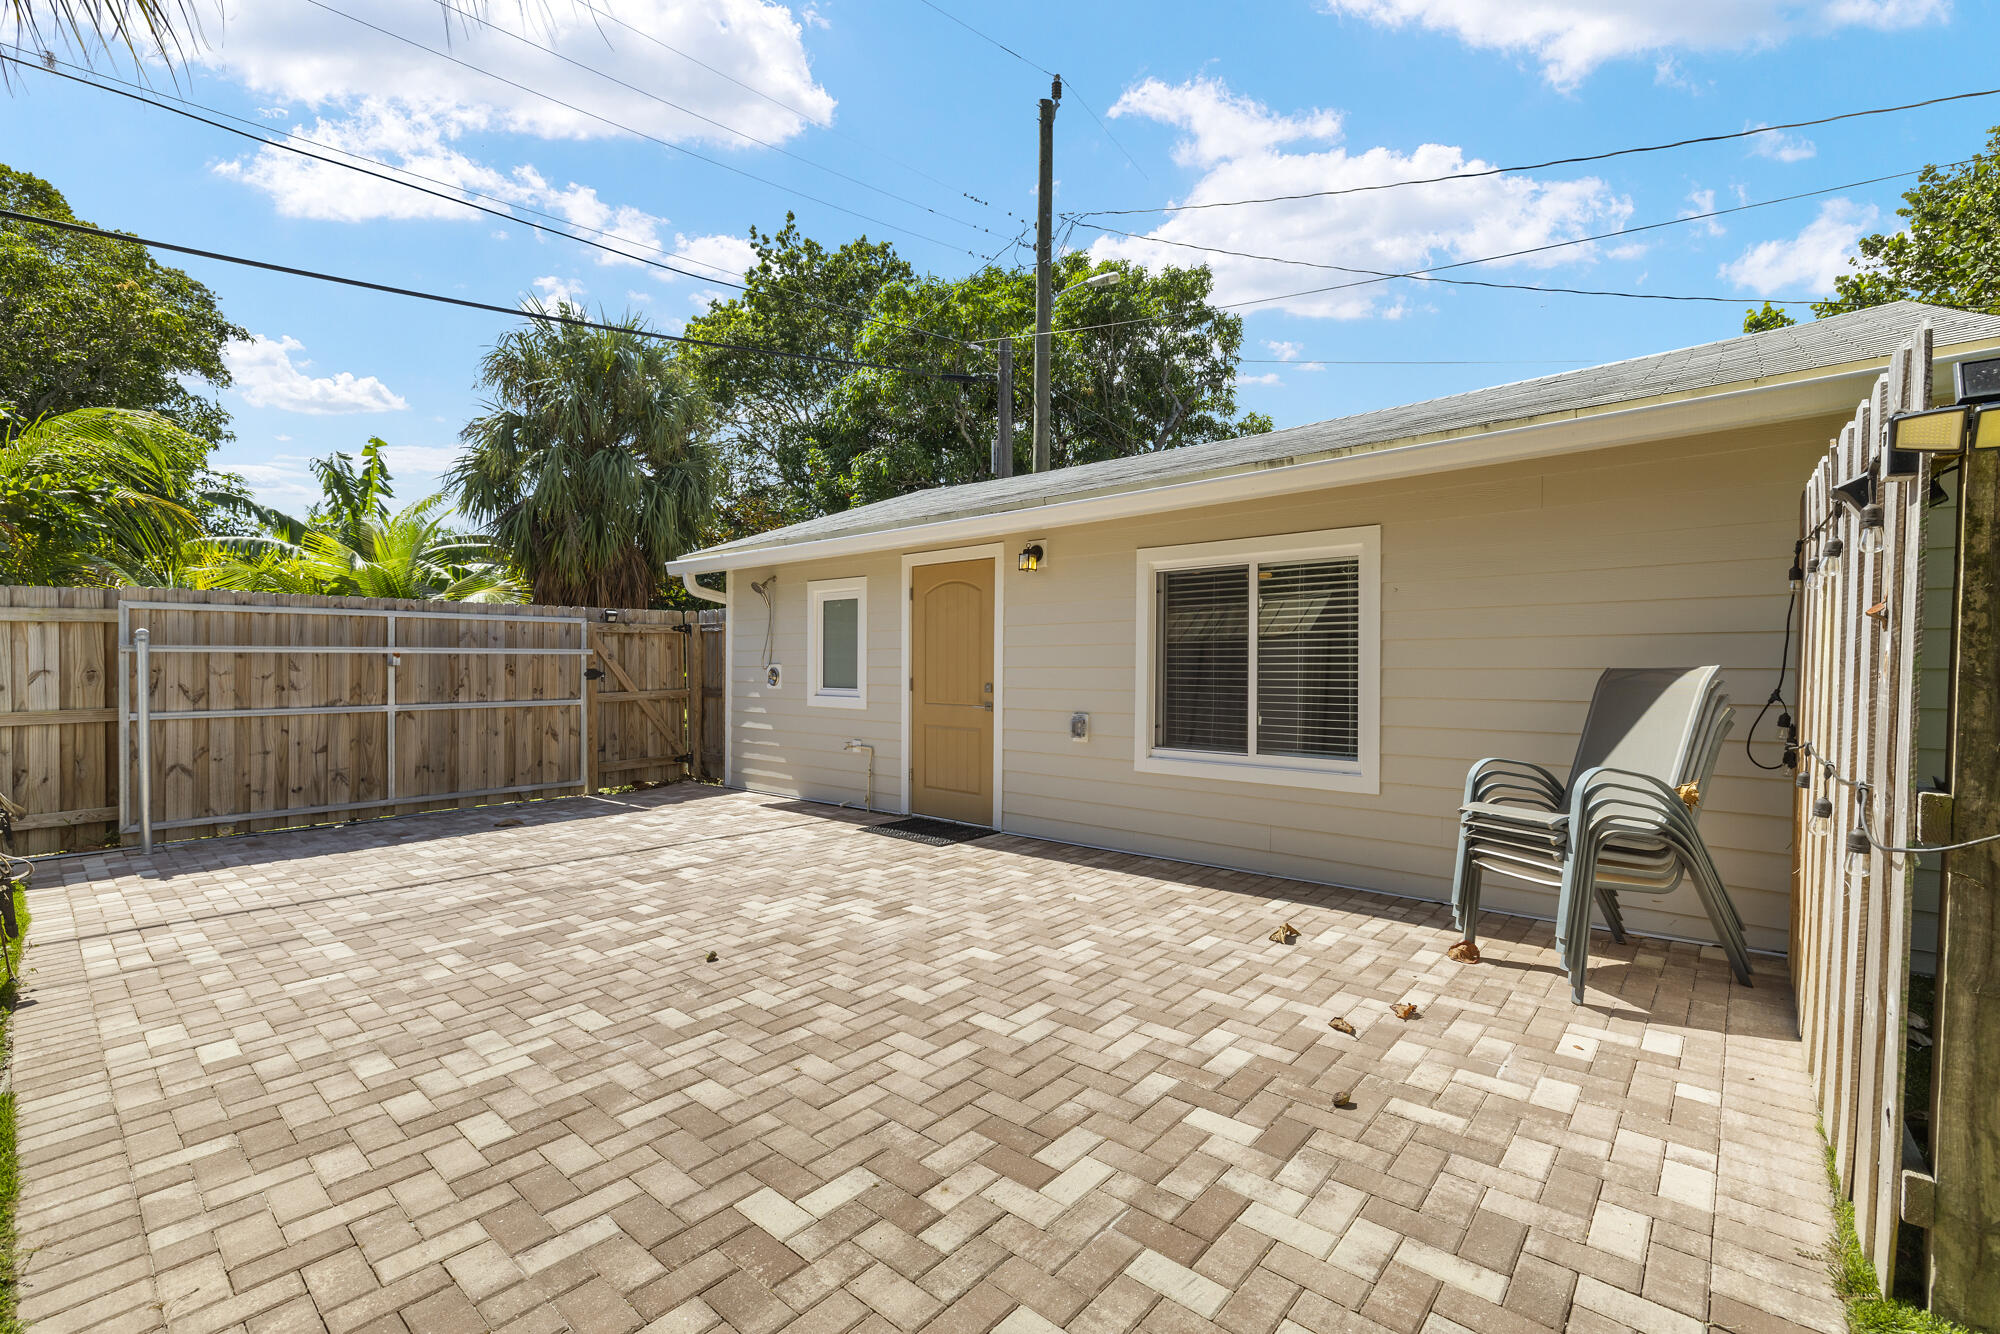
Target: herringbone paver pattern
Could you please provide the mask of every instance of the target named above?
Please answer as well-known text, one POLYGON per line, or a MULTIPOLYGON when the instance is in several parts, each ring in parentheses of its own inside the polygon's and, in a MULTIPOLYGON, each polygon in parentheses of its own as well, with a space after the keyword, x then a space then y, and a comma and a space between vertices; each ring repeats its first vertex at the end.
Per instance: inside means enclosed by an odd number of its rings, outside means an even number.
POLYGON ((1592 1005, 1571 1007, 1543 925, 1495 917, 1484 964, 1455 965, 1441 907, 1007 837, 936 849, 868 834, 854 814, 684 786, 638 797, 457 813, 368 826, 177 846, 151 866, 124 852, 45 866, 35 894, 32 1003, 16 1017, 26 1311, 39 1334, 76 1330, 669 1332, 1122 1331, 1681 1331, 1839 1328, 1819 1254, 1830 1223, 1786 988, 1736 989, 1712 952, 1656 942, 1595 948, 1592 1005), (1289 947, 1266 939, 1286 919, 1303 934, 1289 947))

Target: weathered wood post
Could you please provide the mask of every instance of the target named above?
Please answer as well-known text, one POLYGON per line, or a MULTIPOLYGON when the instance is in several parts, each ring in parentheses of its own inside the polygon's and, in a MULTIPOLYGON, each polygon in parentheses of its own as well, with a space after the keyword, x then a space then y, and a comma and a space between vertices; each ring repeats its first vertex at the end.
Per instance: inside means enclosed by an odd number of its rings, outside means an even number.
MULTIPOLYGON (((1934 1312, 1977 1329, 2000 1328, 2000 1098, 1991 1064, 2000 1045, 2000 843, 1991 842, 1945 854, 1941 909, 1933 1095, 1934 1222, 1929 1236, 1930 1300, 1934 1312)), ((2000 632, 2000 451, 1974 451, 1966 453, 1961 464, 1958 596, 1952 669, 1951 839, 1955 842, 2000 833, 2000 632)))

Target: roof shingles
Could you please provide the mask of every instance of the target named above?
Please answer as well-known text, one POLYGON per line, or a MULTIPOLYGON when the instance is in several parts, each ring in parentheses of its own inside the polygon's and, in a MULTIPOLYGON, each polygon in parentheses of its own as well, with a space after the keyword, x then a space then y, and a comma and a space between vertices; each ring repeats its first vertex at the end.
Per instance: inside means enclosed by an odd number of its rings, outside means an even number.
POLYGON ((1051 502, 1127 491, 1374 449, 1402 440, 1739 384, 1885 357, 1919 320, 1929 318, 1940 346, 2000 337, 2000 317, 1908 302, 1897 302, 1814 322, 1266 433, 1042 472, 923 490, 718 545, 690 556, 753 552, 973 515, 1023 509, 1051 502))

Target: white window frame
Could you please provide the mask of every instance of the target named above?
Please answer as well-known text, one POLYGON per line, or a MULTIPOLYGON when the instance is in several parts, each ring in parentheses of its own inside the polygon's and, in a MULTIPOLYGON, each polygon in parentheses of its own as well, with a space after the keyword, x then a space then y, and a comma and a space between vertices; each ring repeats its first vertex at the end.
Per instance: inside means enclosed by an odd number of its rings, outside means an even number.
POLYGON ((1380 527, 1368 526, 1142 549, 1136 552, 1134 766, 1138 772, 1375 795, 1380 789, 1380 527), (1249 753, 1242 756, 1163 748, 1154 743, 1159 670, 1156 619, 1158 576, 1165 571, 1243 564, 1251 567, 1246 599, 1256 587, 1256 566, 1343 557, 1358 557, 1359 705, 1357 759, 1353 761, 1256 754, 1257 635, 1253 603, 1249 652, 1249 753))
POLYGON ((863 709, 867 707, 869 630, 868 620, 867 580, 863 577, 807 581, 807 630, 808 686, 806 701, 809 706, 832 708, 863 709), (857 600, 856 669, 857 686, 853 689, 830 689, 823 683, 823 606, 829 600, 857 600))

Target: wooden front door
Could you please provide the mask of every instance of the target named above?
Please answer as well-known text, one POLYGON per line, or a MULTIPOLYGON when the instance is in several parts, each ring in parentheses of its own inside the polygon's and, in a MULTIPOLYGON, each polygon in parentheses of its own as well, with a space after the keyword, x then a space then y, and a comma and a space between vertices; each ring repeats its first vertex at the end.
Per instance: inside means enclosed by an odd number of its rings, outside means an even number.
POLYGON ((994 630, 994 563, 990 558, 915 566, 912 570, 912 705, 911 812, 981 826, 993 822, 994 630))

